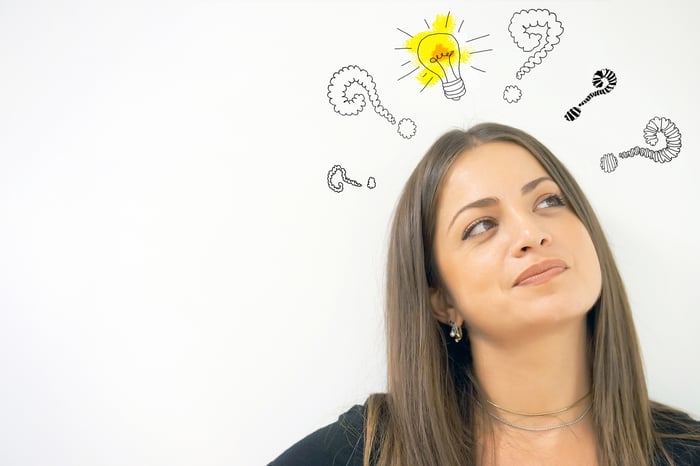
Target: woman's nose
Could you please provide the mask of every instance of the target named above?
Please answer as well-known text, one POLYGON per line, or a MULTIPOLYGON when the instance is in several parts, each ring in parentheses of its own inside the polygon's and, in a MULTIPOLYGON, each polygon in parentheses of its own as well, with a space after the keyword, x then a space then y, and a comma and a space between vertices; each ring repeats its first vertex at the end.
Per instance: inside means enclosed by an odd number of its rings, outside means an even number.
POLYGON ((512 254, 515 256, 521 256, 529 250, 545 247, 553 242, 550 232, 529 212, 527 213, 517 213, 512 216, 513 243, 512 248, 512 254))

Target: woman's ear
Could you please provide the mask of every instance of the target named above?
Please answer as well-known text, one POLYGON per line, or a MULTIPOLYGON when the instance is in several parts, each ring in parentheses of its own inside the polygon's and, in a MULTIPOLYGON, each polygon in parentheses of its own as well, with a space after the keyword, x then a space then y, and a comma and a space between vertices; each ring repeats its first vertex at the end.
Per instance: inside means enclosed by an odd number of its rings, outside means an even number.
POLYGON ((460 326, 463 324, 463 319, 460 314, 451 303, 449 298, 443 290, 439 288, 430 288, 430 297, 433 315, 440 322, 448 325, 453 322, 460 326))

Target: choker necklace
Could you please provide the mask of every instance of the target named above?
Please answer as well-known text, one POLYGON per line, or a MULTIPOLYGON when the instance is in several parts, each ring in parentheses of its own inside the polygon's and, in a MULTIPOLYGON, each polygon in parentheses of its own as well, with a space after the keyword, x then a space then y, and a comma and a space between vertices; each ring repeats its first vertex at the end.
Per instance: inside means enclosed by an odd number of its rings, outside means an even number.
POLYGON ((577 418, 571 421, 557 425, 540 427, 534 427, 522 426, 514 424, 504 419, 499 417, 487 410, 487 413, 492 417, 498 421, 508 426, 522 430, 529 431, 545 431, 557 429, 567 427, 576 424, 582 420, 588 414, 592 407, 592 402, 581 415, 577 418))
POLYGON ((488 404, 498 409, 511 414, 523 416, 532 417, 552 415, 559 414, 569 410, 575 406, 587 397, 590 393, 590 389, 584 396, 574 402, 574 403, 567 407, 552 411, 547 412, 531 413, 527 413, 510 410, 496 404, 489 400, 486 400, 488 404))

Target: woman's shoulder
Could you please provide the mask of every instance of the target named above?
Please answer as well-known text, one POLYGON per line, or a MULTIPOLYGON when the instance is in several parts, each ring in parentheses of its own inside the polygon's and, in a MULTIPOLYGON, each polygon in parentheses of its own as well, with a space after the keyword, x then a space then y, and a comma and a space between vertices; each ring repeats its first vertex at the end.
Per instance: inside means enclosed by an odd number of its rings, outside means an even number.
MULTIPOLYGON (((657 433, 666 450, 677 465, 700 465, 700 421, 694 419, 684 412, 653 402, 652 417, 657 433)), ((658 457, 655 464, 660 465, 669 464, 658 457)))
POLYGON ((366 412, 366 405, 355 405, 339 416, 338 420, 315 431, 294 444, 267 466, 321 466, 349 466, 362 464, 364 445, 364 427, 366 412))

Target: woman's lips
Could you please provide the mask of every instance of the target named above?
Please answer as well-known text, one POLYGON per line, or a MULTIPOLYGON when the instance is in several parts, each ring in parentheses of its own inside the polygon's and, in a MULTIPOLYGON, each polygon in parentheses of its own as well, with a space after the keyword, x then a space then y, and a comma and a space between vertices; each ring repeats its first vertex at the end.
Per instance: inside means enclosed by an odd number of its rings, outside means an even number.
POLYGON ((568 265, 563 260, 555 259, 551 259, 540 262, 529 267, 522 272, 515 281, 514 286, 537 285, 548 281, 552 278, 560 274, 568 269, 568 265))

